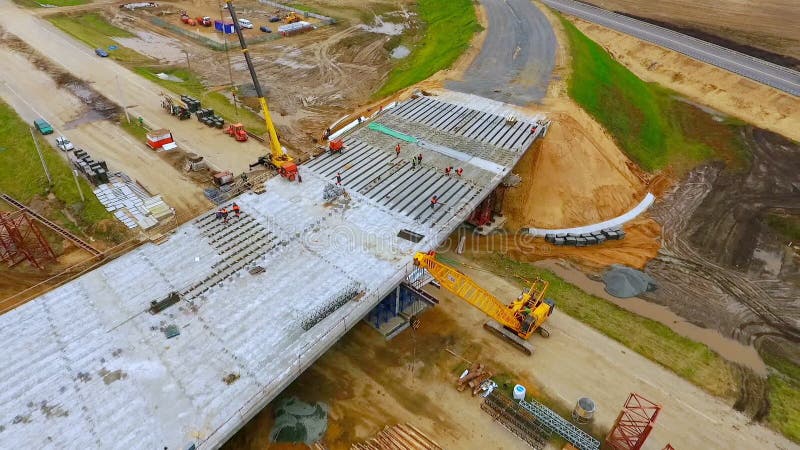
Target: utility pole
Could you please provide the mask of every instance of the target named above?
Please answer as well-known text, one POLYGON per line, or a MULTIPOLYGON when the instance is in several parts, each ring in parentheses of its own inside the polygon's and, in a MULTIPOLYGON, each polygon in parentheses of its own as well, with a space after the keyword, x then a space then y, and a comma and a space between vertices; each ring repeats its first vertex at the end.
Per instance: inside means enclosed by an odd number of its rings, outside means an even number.
POLYGON ((191 71, 190 60, 189 54, 186 48, 184 46, 183 51, 184 52, 186 59, 187 64, 187 68, 190 72, 191 71))
POLYGON ((77 176, 77 170, 72 169, 72 172, 74 180, 76 184, 76 186, 82 201, 83 202, 85 203, 85 198, 77 176))
POLYGON ((119 95, 126 117, 128 123, 130 124, 130 117, 127 108, 127 103, 124 98, 122 90, 120 84, 119 80, 119 76, 118 75, 115 77, 119 95))
POLYGON ((53 183, 42 153, 35 135, 32 128, 29 128, 29 131, 33 140, 36 149, 38 154, 45 174, 48 181, 48 189, 53 186, 53 183))
POLYGON ((223 25, 222 35, 223 33, 224 47, 225 51, 228 65, 230 84, 232 90, 233 102, 235 110, 235 115, 238 119, 239 110, 238 109, 238 101, 235 89, 236 89, 233 78, 232 69, 229 51, 227 36, 224 25, 225 22, 223 8, 221 2, 218 2, 220 14, 220 20, 223 25))

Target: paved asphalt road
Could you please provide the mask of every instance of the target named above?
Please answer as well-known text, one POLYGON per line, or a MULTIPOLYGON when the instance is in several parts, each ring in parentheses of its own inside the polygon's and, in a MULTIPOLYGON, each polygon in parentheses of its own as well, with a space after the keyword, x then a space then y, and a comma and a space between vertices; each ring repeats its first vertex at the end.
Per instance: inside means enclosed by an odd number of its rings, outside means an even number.
POLYGON ((800 96, 800 73, 759 59, 664 28, 571 0, 542 0, 544 4, 564 13, 628 34, 660 46, 668 48, 704 62, 711 64, 773 87, 796 96, 800 96))
POLYGON ((556 39, 546 16, 529 0, 481 0, 488 16, 488 34, 479 54, 464 74, 463 80, 447 82, 446 88, 491 98, 500 101, 520 105, 526 105, 544 98, 554 64, 556 39))

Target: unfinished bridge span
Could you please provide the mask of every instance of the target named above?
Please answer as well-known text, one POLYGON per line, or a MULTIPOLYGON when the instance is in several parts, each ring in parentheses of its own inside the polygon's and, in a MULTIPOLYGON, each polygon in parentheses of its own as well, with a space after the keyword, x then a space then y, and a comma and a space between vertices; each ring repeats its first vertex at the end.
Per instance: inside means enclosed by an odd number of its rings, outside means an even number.
POLYGON ((63 445, 72 448, 216 448, 228 439, 363 317, 410 273, 414 252, 429 250, 442 242, 509 173, 533 142, 544 133, 543 116, 528 115, 503 104, 466 94, 444 91, 433 97, 417 96, 382 111, 342 135, 346 150, 340 154, 325 154, 299 167, 302 184, 275 177, 267 182, 264 194, 247 193, 236 199, 243 213, 224 224, 210 212, 177 228, 166 242, 146 244, 5 314, 0 317, 0 405, 0 448, 44 448, 63 445), (323 197, 338 182, 345 193, 323 197), (445 166, 463 169, 446 175, 445 166))

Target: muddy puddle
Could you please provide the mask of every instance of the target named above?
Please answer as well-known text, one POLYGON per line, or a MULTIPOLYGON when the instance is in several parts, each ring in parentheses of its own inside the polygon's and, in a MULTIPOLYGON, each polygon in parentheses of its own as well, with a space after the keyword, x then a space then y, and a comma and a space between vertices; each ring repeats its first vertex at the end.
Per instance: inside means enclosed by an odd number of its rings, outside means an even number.
POLYGON ((411 50, 406 47, 402 45, 396 47, 392 50, 390 54, 391 58, 397 59, 401 59, 406 57, 410 54, 411 50))
POLYGON ((586 292, 609 301, 620 307, 639 315, 658 322, 668 327, 676 333, 706 345, 724 358, 750 368, 759 375, 766 376, 766 366, 754 346, 745 345, 733 339, 723 336, 719 331, 700 327, 689 322, 666 307, 652 303, 637 297, 625 299, 618 299, 605 292, 603 283, 589 278, 581 271, 560 260, 542 260, 533 265, 550 270, 566 281, 580 288, 586 292))
POLYGON ((358 27, 368 32, 393 36, 402 34, 406 27, 406 25, 402 23, 387 22, 380 16, 375 16, 374 24, 370 25, 360 24, 358 27))
POLYGON ((182 47, 177 44, 175 40, 155 33, 139 30, 134 32, 137 37, 113 37, 114 41, 137 52, 165 63, 172 64, 183 62, 187 57, 182 47))

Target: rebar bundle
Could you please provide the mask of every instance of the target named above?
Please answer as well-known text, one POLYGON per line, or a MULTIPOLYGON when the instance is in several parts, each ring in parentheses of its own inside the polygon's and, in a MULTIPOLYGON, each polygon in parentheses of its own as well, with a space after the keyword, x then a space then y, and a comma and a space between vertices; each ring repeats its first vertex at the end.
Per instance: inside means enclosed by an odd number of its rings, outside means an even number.
POLYGON ((362 289, 358 282, 352 282, 333 298, 329 301, 309 311, 308 315, 301 320, 301 325, 304 330, 308 331, 342 306, 359 295, 362 289))

